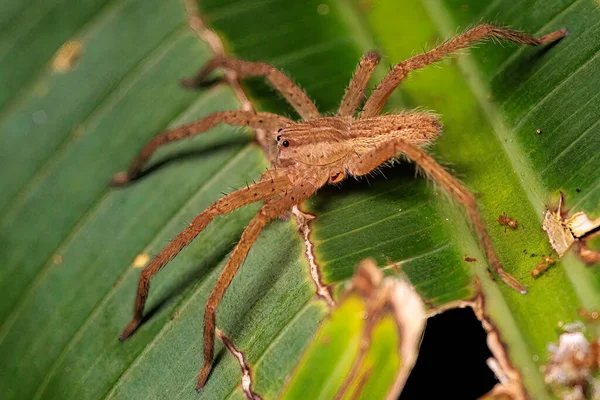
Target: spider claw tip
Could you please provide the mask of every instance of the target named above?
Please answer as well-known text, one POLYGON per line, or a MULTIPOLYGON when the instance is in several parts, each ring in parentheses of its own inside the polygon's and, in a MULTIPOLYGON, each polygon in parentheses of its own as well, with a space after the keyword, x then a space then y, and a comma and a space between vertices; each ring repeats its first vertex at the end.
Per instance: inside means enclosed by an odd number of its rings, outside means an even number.
POLYGON ((128 174, 122 171, 120 172, 115 173, 111 181, 110 185, 115 187, 122 186, 126 184, 130 181, 128 174))
POLYGON ((122 342, 126 340, 136 331, 140 324, 141 320, 142 319, 134 319, 128 324, 122 332, 119 338, 120 341, 122 342))
POLYGON ((196 89, 210 84, 210 82, 205 82, 204 78, 202 77, 194 77, 190 78, 183 78, 179 80, 179 85, 183 88, 192 89, 196 89))
POLYGON ((136 329, 130 329, 129 325, 128 327, 125 328, 119 337, 119 341, 123 342, 127 340, 135 330, 136 329))

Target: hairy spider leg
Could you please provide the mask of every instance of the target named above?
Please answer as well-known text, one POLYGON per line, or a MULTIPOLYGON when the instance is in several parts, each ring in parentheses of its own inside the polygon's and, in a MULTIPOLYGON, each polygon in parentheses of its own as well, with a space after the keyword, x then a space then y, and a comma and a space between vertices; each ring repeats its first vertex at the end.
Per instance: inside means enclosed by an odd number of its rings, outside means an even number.
POLYGON ((410 58, 396 65, 375 89, 365 103, 361 117, 365 118, 372 117, 380 113, 384 105, 391 94, 408 74, 409 72, 426 66, 442 59, 452 53, 470 46, 479 41, 488 38, 504 39, 526 45, 536 46, 551 43, 563 37, 568 33, 566 29, 557 30, 538 39, 529 35, 517 31, 486 24, 481 24, 429 51, 410 58))
POLYGON ((209 115, 201 120, 159 134, 150 140, 134 160, 126 172, 120 172, 116 173, 113 179, 112 184, 116 186, 123 185, 136 178, 139 174, 144 164, 157 149, 169 143, 197 135, 213 128, 220 123, 224 123, 236 126, 245 126, 255 128, 260 128, 273 131, 284 125, 294 123, 290 119, 274 114, 262 112, 235 110, 233 111, 217 112, 209 115))
POLYGON ((363 99, 365 90, 374 71, 380 60, 380 55, 375 51, 370 51, 363 56, 359 63, 340 104, 337 114, 339 116, 353 116, 353 115, 363 99))
POLYGON ((318 109, 305 92, 299 87, 286 75, 281 71, 266 63, 245 61, 232 58, 222 57, 216 57, 205 64, 195 77, 182 80, 182 85, 188 87, 199 87, 204 83, 207 76, 215 69, 221 67, 235 72, 240 78, 252 76, 264 76, 276 90, 280 92, 288 102, 298 113, 305 120, 315 119, 320 117, 318 109))
POLYGON ((199 215, 165 247, 160 251, 142 271, 138 283, 133 317, 121 334, 120 340, 125 340, 134 332, 142 321, 144 308, 149 293, 150 279, 157 273, 186 246, 205 229, 205 228, 216 216, 230 212, 245 205, 258 201, 269 199, 280 195, 290 188, 291 183, 288 177, 279 171, 273 169, 266 172, 258 183, 245 187, 219 199, 199 215))
POLYGON ((206 382, 211 371, 214 352, 214 338, 216 326, 215 311, 223 296, 241 264, 248 254, 249 250, 256 240, 266 223, 276 218, 289 209, 310 197, 319 188, 305 181, 302 186, 298 185, 292 188, 284 194, 267 202, 259 211, 246 228, 223 270, 219 276, 216 284, 210 295, 205 308, 204 323, 204 362, 199 375, 196 389, 200 391, 206 382))
POLYGON ((504 271, 494 249, 490 238, 486 230, 473 195, 455 178, 422 149, 400 138, 395 138, 390 141, 367 153, 362 155, 356 163, 350 166, 348 172, 352 175, 358 176, 367 174, 378 167, 386 161, 402 153, 420 167, 432 180, 440 185, 447 191, 460 203, 464 206, 472 223, 492 269, 497 273, 504 282, 522 294, 526 294, 527 290, 513 277, 504 271))

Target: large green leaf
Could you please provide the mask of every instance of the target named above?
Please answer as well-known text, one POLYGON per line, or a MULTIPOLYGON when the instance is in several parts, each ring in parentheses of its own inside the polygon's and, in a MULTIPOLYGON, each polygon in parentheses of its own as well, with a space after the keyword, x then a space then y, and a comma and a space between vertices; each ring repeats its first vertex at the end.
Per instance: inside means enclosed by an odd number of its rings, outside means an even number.
MULTIPOLYGON (((226 127, 161 151, 152 161, 156 169, 125 189, 108 189, 111 174, 126 167, 143 143, 161 130, 239 105, 230 88, 218 86, 194 92, 179 89, 177 79, 191 74, 213 54, 188 26, 183 0, 166 2, 158 0, 109 2, 68 0, 42 1, 5 0, 0 8, 0 78, 5 86, 0 95, 0 293, 0 362, 0 390, 4 398, 42 398, 159 397, 220 398, 241 395, 239 366, 218 342, 216 366, 204 392, 198 396, 193 389, 201 358, 201 311, 220 269, 256 206, 219 218, 154 280, 148 306, 152 316, 130 340, 120 344, 116 337, 129 318, 139 269, 131 267, 138 253, 155 254, 192 217, 226 192, 258 177, 268 163, 246 133, 226 127), (52 55, 68 40, 80 41, 83 51, 69 72, 61 73, 52 68, 52 55)), ((216 30, 230 52, 243 59, 267 61, 287 71, 315 99, 322 112, 334 111, 361 53, 376 46, 384 53, 384 63, 393 64, 482 20, 491 20, 541 35, 567 25, 571 34, 557 45, 536 49, 486 44, 447 63, 411 75, 392 100, 388 109, 423 107, 440 113, 446 130, 432 152, 474 191, 505 268, 528 286, 530 293, 525 297, 489 280, 484 259, 460 209, 422 179, 415 179, 413 166, 402 164, 366 181, 324 189, 304 207, 318 217, 311 225, 316 256, 328 284, 349 279, 357 260, 371 255, 383 266, 397 260, 424 299, 434 306, 473 296, 471 278, 474 272, 482 280, 487 310, 533 398, 548 396, 538 368, 547 358, 546 343, 556 340, 557 321, 574 321, 578 307, 600 307, 600 275, 569 255, 535 282, 528 273, 540 260, 530 255, 550 254, 549 243, 540 228, 543 209, 563 190, 570 208, 598 215, 600 208, 598 96, 600 89, 600 9, 594 0, 505 1, 413 0, 378 2, 202 0, 199 12, 207 25, 216 30), (525 229, 507 232, 494 221, 503 212, 516 217, 525 229), (474 265, 463 262, 464 254, 480 260, 474 265)), ((269 399, 278 396, 327 310, 316 296, 294 222, 276 221, 265 230, 232 284, 218 312, 218 326, 244 351, 253 369, 256 392, 269 399)), ((246 87, 257 108, 294 115, 281 99, 259 81, 246 87)))

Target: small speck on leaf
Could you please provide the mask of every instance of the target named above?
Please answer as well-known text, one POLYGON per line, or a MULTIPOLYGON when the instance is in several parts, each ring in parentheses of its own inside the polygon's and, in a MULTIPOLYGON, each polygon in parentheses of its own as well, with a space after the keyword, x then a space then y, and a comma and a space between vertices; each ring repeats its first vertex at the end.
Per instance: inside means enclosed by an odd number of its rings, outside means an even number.
POLYGON ((138 255, 137 255, 132 264, 133 268, 140 268, 146 265, 150 258, 148 254, 146 253, 142 253, 138 255))
POLYGON ((69 72, 74 69, 76 63, 81 55, 83 48, 83 44, 79 41, 68 41, 59 48, 56 54, 52 64, 52 68, 54 72, 63 73, 69 72))
POLYGON ((329 12, 329 6, 326 4, 320 4, 317 6, 317 10, 318 14, 324 16, 328 14, 329 12))

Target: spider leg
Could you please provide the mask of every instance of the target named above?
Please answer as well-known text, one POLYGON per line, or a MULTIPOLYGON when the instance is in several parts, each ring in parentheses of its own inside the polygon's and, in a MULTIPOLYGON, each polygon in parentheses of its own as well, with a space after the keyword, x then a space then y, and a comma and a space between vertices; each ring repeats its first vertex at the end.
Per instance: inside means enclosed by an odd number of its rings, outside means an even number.
POLYGON ((232 125, 239 126, 246 126, 265 129, 271 131, 275 130, 294 121, 275 114, 260 112, 235 110, 214 113, 196 122, 163 132, 152 138, 137 156, 127 171, 116 173, 111 184, 116 186, 126 184, 137 176, 140 172, 144 164, 158 148, 171 142, 194 136, 204 132, 213 128, 221 122, 232 125))
POLYGON ((273 169, 266 172, 260 182, 238 190, 218 200, 200 214, 163 249, 153 259, 143 270, 139 278, 133 317, 120 336, 120 340, 125 340, 134 332, 142 321, 144 308, 148 295, 151 278, 157 273, 202 231, 216 216, 227 213, 248 204, 281 195, 291 184, 289 179, 284 173, 273 169))
POLYGON ((197 87, 201 85, 212 71, 220 67, 233 71, 241 78, 251 76, 264 76, 277 91, 279 91, 304 120, 317 119, 320 115, 317 108, 304 91, 299 87, 286 75, 281 71, 270 65, 265 63, 255 62, 251 62, 225 57, 216 57, 205 64, 201 70, 193 78, 182 80, 182 85, 189 87, 197 87))
POLYGON ((352 116, 363 99, 365 89, 376 67, 380 60, 380 55, 375 51, 370 51, 363 56, 354 74, 344 95, 337 113, 338 116, 352 116))
POLYGON ((316 191, 316 187, 306 182, 301 185, 296 186, 279 197, 268 201, 259 211, 249 224, 243 233, 227 264, 221 273, 213 290, 210 295, 206 305, 204 319, 204 362, 198 378, 197 388, 199 392, 206 382, 212 368, 212 362, 214 354, 214 338, 216 326, 215 313, 217 307, 241 264, 246 257, 250 248, 256 240, 266 223, 276 218, 287 210, 305 200, 316 191))
POLYGON ((388 98, 410 71, 418 69, 440 60, 454 52, 470 46, 476 42, 488 38, 504 39, 526 45, 536 46, 551 43, 567 35, 567 30, 563 29, 550 33, 540 38, 536 38, 520 32, 486 24, 481 24, 429 51, 410 58, 396 65, 375 89, 366 102, 362 114, 363 118, 372 117, 379 114, 388 98))
POLYGON ((526 289, 514 278, 504 271, 486 230, 473 195, 455 178, 422 149, 401 139, 397 138, 380 146, 374 150, 362 155, 358 161, 348 167, 349 173, 356 176, 365 175, 399 153, 403 153, 416 164, 430 177, 439 184, 464 206, 472 223, 492 269, 501 277, 504 282, 522 294, 527 294, 526 289))

